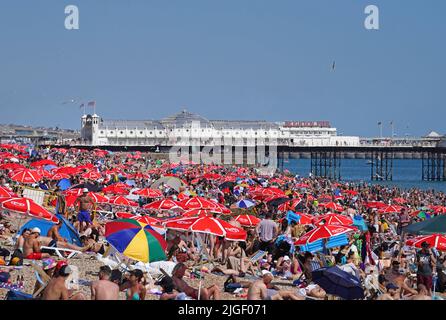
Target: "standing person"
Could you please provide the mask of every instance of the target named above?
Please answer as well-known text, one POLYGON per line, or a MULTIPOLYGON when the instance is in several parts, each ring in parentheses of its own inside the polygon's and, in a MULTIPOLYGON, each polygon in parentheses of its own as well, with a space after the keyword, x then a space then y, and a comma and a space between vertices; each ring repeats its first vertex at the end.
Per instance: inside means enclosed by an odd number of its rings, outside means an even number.
POLYGON ((59 214, 63 216, 68 219, 68 214, 66 204, 66 200, 65 196, 61 191, 59 187, 57 187, 56 190, 56 197, 57 195, 56 202, 56 214, 59 214))
POLYGON ((279 230, 277 224, 272 219, 272 212, 267 212, 265 219, 260 222, 256 229, 258 235, 260 240, 260 250, 266 251, 271 254, 274 250, 274 239, 278 236, 279 230))
POLYGON ((99 272, 99 280, 92 282, 91 287, 91 300, 119 300, 119 286, 115 283, 111 281, 112 270, 107 266, 101 266, 99 272))
POLYGON ((87 188, 85 188, 84 187, 82 196, 81 196, 76 199, 74 203, 74 207, 80 206, 79 207, 79 211, 77 216, 78 224, 79 222, 78 228, 78 232, 80 233, 84 231, 90 226, 92 225, 92 219, 91 221, 90 211, 95 210, 95 203, 92 198, 88 196, 88 192, 89 192, 87 188))
POLYGON ((429 295, 432 295, 432 290, 431 292, 433 281, 432 283, 433 273, 433 269, 436 265, 436 259, 433 254, 429 247, 429 245, 425 240, 421 245, 422 249, 416 254, 416 260, 418 268, 417 273, 417 286, 424 285, 427 289, 429 295))
POLYGON ((404 207, 401 211, 401 213, 399 216, 397 233, 398 235, 402 235, 403 231, 403 228, 409 225, 410 223, 410 218, 408 214, 407 213, 405 208, 404 207))

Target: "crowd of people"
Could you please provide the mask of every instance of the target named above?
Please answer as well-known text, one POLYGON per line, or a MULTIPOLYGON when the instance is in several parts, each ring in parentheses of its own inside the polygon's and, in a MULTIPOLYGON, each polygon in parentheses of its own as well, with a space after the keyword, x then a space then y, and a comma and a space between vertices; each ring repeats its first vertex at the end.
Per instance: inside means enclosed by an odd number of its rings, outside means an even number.
MULTIPOLYGON (((24 184, 11 178, 15 164, 40 173, 41 178, 27 186, 46 192, 49 210, 64 217, 78 233, 81 243, 77 245, 62 236, 59 230, 64 222, 60 219, 44 235, 39 228, 16 230, 5 211, 0 218, 0 240, 15 239, 14 247, 10 250, 1 245, 4 264, 23 259, 38 260, 50 280, 38 296, 44 300, 71 299, 116 300, 123 291, 127 300, 144 300, 154 288, 159 288, 159 300, 181 299, 220 300, 225 292, 250 300, 282 300, 329 299, 333 297, 315 277, 315 271, 335 267, 359 282, 362 293, 355 299, 386 300, 412 300, 441 299, 446 289, 446 256, 444 247, 424 241, 417 247, 413 243, 417 235, 404 231, 411 225, 446 213, 446 194, 432 190, 404 189, 361 182, 341 182, 317 177, 303 178, 286 171, 265 175, 259 167, 185 163, 173 164, 165 160, 154 160, 149 155, 136 152, 108 152, 101 150, 88 151, 76 149, 45 148, 25 149, 8 147, 0 155, 0 185, 20 197, 24 184), (100 267, 97 280, 90 284, 91 296, 69 290, 65 282, 74 269, 68 260, 55 261, 52 250, 46 251, 41 246, 67 249, 104 255, 110 246, 106 239, 106 224, 119 218, 120 212, 140 217, 148 216, 158 219, 160 228, 165 228, 166 260, 174 265, 171 271, 155 281, 139 269, 123 272, 105 265, 100 267), (194 197, 209 200, 222 210, 205 210, 196 214, 197 218, 207 216, 227 222, 235 228, 245 230, 246 238, 237 240, 205 232, 199 236, 191 230, 181 231, 167 227, 165 223, 182 217, 186 209, 179 206, 168 209, 144 208, 155 200, 169 199, 177 203, 194 197), (129 205, 98 202, 91 196, 91 192, 104 196, 122 195, 137 205, 129 205), (204 278, 209 273, 222 277, 221 284, 193 287, 188 280, 192 277, 204 278), (343 231, 332 229, 339 234, 323 236, 321 232, 333 226, 344 227, 343 231), (63 174, 70 187, 65 189, 53 175, 63 174), (152 189, 158 193, 150 197, 139 195, 137 190, 152 189), (37 162, 52 163, 51 168, 30 166, 37 162), (254 220, 243 224, 238 217, 247 215, 254 220), (330 243, 336 235, 342 236, 339 245, 330 243), (319 235, 314 241, 304 241, 312 233, 319 235), (310 247, 317 241, 322 241, 317 249, 310 247), (70 193, 73 189, 75 200, 70 203, 70 193), (159 181, 166 177, 173 178, 175 184, 168 180, 159 181), (16 161, 10 161, 16 155, 23 155, 16 161), (101 216, 101 212, 112 213, 107 217, 101 216)), ((40 289, 36 283, 35 292, 40 289)))

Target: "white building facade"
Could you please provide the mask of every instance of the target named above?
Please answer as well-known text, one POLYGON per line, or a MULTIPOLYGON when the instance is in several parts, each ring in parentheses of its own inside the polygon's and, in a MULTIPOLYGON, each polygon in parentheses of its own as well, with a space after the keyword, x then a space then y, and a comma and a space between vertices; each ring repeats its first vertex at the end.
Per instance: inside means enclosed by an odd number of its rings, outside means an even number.
POLYGON ((217 145, 250 147, 270 145, 291 146, 360 146, 360 137, 350 136, 338 136, 335 128, 331 128, 328 122, 323 121, 311 122, 296 121, 292 122, 242 121, 222 120, 209 120, 185 110, 162 120, 104 120, 97 115, 84 115, 81 119, 81 135, 83 143, 95 146, 209 146, 217 145))

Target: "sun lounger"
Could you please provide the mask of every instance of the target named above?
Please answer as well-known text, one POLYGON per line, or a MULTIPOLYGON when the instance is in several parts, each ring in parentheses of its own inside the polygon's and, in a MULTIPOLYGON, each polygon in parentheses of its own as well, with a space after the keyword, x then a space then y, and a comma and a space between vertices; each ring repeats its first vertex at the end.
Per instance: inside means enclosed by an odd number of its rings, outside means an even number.
POLYGON ((57 254, 59 258, 66 259, 74 258, 77 254, 81 254, 83 252, 75 250, 66 248, 54 247, 42 246, 41 249, 43 249, 46 251, 53 251, 57 254), (69 255, 64 255, 61 253, 66 253, 69 255))
POLYGON ((256 252, 249 258, 251 263, 254 264, 258 263, 266 254, 267 256, 267 251, 258 250, 257 252, 256 252))
POLYGON ((112 211, 107 211, 100 210, 96 211, 97 214, 97 218, 103 220, 112 220, 114 219, 114 215, 112 211))

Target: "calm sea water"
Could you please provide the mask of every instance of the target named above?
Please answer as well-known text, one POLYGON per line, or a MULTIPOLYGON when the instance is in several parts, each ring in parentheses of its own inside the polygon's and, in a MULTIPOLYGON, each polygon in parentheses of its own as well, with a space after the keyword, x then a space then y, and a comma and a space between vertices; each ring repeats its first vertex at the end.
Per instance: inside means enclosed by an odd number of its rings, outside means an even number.
MULTIPOLYGON (((415 187, 424 190, 431 189, 446 192, 446 182, 434 182, 422 181, 422 162, 418 159, 395 159, 393 162, 393 181, 388 181, 372 182, 370 178, 371 170, 370 165, 366 163, 367 159, 342 159, 340 172, 342 181, 359 181, 377 183, 384 185, 395 186, 406 189, 415 187)), ((284 168, 295 174, 298 174, 307 178, 311 170, 311 159, 290 159, 284 161, 284 168)))

